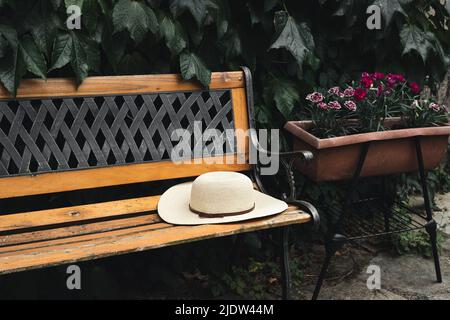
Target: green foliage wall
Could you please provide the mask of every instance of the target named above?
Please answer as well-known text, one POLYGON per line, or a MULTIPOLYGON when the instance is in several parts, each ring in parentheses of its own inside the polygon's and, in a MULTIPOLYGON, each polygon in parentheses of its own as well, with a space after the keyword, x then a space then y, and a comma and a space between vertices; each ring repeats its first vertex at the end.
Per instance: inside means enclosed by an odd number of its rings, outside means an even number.
POLYGON ((233 70, 242 65, 248 65, 254 73, 257 98, 257 120, 262 126, 278 126, 300 109, 305 92, 318 85, 328 86, 346 81, 362 71, 382 71, 403 72, 419 82, 429 75, 432 83, 440 80, 448 68, 450 47, 449 19, 450 13, 450 0, 271 0, 19 0, 0 0, 0 80, 13 95, 23 77, 39 77, 74 76, 80 84, 87 75, 135 74, 181 72, 184 78, 197 78, 205 87, 209 83, 210 71, 233 70), (67 7, 74 4, 82 9, 81 30, 67 30, 67 7), (369 30, 365 24, 370 15, 365 12, 371 3, 381 7, 381 30, 369 30))

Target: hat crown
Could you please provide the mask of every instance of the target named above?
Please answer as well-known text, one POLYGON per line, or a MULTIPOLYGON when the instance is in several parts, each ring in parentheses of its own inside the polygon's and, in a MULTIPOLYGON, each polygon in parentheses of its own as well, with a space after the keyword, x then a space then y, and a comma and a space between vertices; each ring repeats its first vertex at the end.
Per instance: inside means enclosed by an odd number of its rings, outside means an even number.
POLYGON ((195 179, 192 185, 190 200, 190 206, 192 210, 197 212, 214 215, 229 214, 243 212, 251 210, 255 204, 255 195, 252 181, 246 175, 235 172, 212 172, 203 174, 195 179))

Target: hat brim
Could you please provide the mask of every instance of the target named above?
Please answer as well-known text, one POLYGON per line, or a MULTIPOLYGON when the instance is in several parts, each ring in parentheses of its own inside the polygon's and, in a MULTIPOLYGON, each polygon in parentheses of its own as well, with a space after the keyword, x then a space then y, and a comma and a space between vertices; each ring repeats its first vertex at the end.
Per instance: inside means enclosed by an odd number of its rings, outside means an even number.
POLYGON ((251 211, 244 214, 231 216, 212 218, 203 218, 189 209, 189 205, 192 183, 191 181, 173 186, 163 193, 158 203, 158 213, 162 220, 170 224, 183 225, 217 224, 234 222, 259 218, 274 215, 283 212, 289 207, 284 201, 279 200, 255 190, 255 208, 251 211))

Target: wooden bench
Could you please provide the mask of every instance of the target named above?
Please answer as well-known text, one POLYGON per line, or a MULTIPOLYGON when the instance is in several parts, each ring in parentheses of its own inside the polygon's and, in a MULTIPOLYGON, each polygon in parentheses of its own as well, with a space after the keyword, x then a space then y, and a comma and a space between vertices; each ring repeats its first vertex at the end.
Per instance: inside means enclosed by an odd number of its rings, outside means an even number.
MULTIPOLYGON (((247 68, 242 71, 213 73, 210 87, 207 91, 192 81, 183 81, 179 75, 154 75, 87 78, 78 89, 72 79, 23 80, 15 98, 11 97, 4 88, 0 88, 0 274, 9 273, 146 250, 193 241, 265 229, 312 222, 317 218, 314 208, 307 203, 288 198, 291 207, 284 213, 263 219, 220 225, 176 226, 161 221, 156 212, 159 194, 181 178, 193 178, 205 172, 221 170, 245 172, 252 177, 259 188, 264 189, 258 174, 260 166, 248 164, 224 164, 207 162, 203 159, 180 165, 170 161, 169 156, 174 143, 169 139, 175 128, 192 128, 193 121, 201 121, 206 128, 245 130, 254 127, 251 76, 247 68), (131 197, 129 192, 135 185, 145 192, 131 197), (116 198, 101 197, 113 187, 116 198), (79 200, 67 203, 73 194, 79 200)), ((287 232, 283 232, 283 293, 287 296, 289 284, 289 270, 287 262, 287 232)), ((248 137, 237 139, 232 156, 237 157, 240 149, 248 152, 250 143, 248 137)), ((309 153, 297 152, 280 155, 286 157, 309 158, 309 153)), ((215 150, 213 157, 219 159, 224 157, 223 151, 215 150)))

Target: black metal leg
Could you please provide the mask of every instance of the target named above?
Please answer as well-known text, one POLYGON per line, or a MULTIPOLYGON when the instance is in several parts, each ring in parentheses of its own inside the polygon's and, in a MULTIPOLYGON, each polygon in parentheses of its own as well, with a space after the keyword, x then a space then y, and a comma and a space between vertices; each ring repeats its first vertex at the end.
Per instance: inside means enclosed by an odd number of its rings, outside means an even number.
POLYGON ((431 200, 429 195, 428 188, 424 166, 423 157, 421 148, 420 139, 416 138, 415 140, 417 157, 422 190, 428 223, 425 226, 425 228, 430 237, 430 239, 434 261, 436 274, 437 282, 442 283, 442 278, 440 266, 439 257, 437 246, 437 224, 432 216, 432 207, 431 200))
POLYGON ((341 235, 343 223, 344 223, 345 215, 348 212, 353 200, 353 196, 356 191, 357 184, 364 165, 365 160, 369 150, 370 142, 367 142, 362 145, 356 169, 349 184, 348 193, 344 205, 342 214, 339 216, 337 221, 329 228, 327 240, 325 242, 325 246, 326 254, 312 298, 313 301, 317 299, 329 266, 330 262, 336 251, 338 251, 348 240, 345 236, 341 235))
POLYGON ((281 249, 282 253, 281 262, 282 284, 282 299, 287 300, 290 296, 291 282, 291 278, 289 260, 289 227, 287 226, 281 228, 281 249))
POLYGON ((437 245, 437 224, 434 220, 430 220, 425 226, 426 231, 429 235, 431 244, 433 257, 434 259, 435 269, 437 281, 438 283, 442 283, 442 277, 441 273, 439 257, 437 245))
POLYGON ((342 248, 344 244, 348 242, 347 238, 344 236, 339 234, 335 234, 332 238, 325 243, 325 247, 326 255, 319 275, 313 295, 311 300, 316 300, 320 292, 324 279, 326 275, 332 258, 338 250, 342 248))

